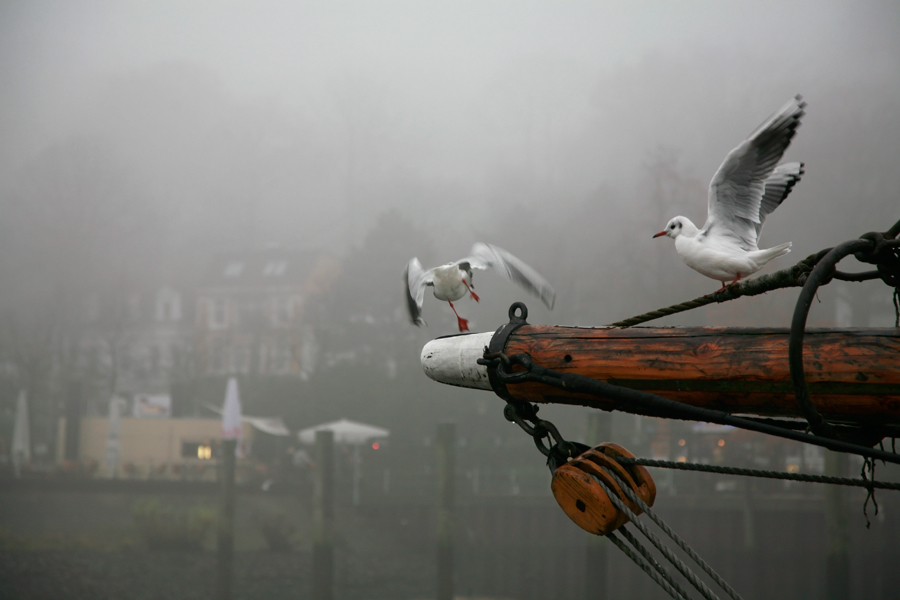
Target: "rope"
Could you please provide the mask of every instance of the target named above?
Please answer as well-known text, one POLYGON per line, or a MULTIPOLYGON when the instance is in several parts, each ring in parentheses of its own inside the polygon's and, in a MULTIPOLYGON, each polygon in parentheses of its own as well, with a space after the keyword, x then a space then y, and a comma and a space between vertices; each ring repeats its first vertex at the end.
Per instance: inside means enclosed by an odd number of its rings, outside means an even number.
POLYGON ((856 479, 839 477, 750 469, 692 463, 684 463, 672 461, 638 458, 614 457, 622 465, 640 465, 653 468, 666 468, 678 470, 764 478, 847 486, 858 487, 869 489, 883 489, 900 491, 900 483, 886 482, 879 482, 866 479, 856 479))
POLYGON ((669 572, 654 558, 646 547, 622 525, 618 531, 644 558, 648 563, 686 599, 690 598, 689 594, 677 583, 669 572))
POLYGON ((809 274, 817 263, 831 249, 829 248, 807 257, 791 267, 769 274, 736 283, 727 287, 723 290, 697 298, 693 300, 656 310, 613 323, 609 326, 625 328, 714 303, 719 303, 736 299, 745 296, 752 296, 783 288, 803 286, 809 274))
POLYGON ((895 327, 900 327, 900 287, 895 287, 892 297, 893 302, 895 310, 895 327))
POLYGON ((877 247, 876 242, 868 239, 857 239, 840 244, 826 253, 809 274, 797 299, 791 323, 788 350, 788 358, 791 379, 794 387, 797 403, 809 426, 810 431, 817 436, 837 438, 835 430, 816 409, 812 402, 805 376, 803 360, 803 344, 808 314, 819 287, 830 282, 836 265, 844 258, 854 253, 871 252, 877 247))
POLYGON ((610 400, 614 401, 611 409, 623 412, 668 418, 676 418, 735 426, 744 429, 824 447, 834 451, 847 452, 900 465, 900 455, 849 442, 807 434, 732 415, 719 411, 677 402, 651 393, 615 385, 571 372, 565 373, 537 365, 527 353, 521 353, 505 357, 506 361, 496 358, 490 360, 483 358, 478 360, 478 364, 487 365, 498 382, 504 385, 525 382, 539 382, 571 392, 576 392, 603 398, 602 403, 589 400, 578 400, 585 406, 610 410, 610 400), (521 365, 526 370, 511 372, 514 365, 521 365))
MULTIPOLYGON (((611 470, 604 470, 613 477, 628 499, 635 503, 644 513, 718 585, 734 600, 742 600, 741 596, 705 561, 659 517, 655 514, 645 502, 632 490, 630 486, 611 470)), ((624 512, 639 529, 643 527, 627 506, 621 503, 617 496, 607 488, 607 493, 613 503, 624 512)))
POLYGON ((661 575, 658 571, 651 567, 651 565, 644 560, 633 551, 612 532, 605 537, 614 544, 655 582, 667 592, 670 596, 676 600, 684 600, 689 597, 682 594, 665 579, 661 575))
MULTIPOLYGON (((643 524, 627 505, 623 503, 614 490, 600 479, 594 479, 601 485, 616 508, 623 512, 632 523, 663 555, 707 600, 719 600, 717 596, 694 574, 686 564, 682 561, 643 524)), ((631 487, 616 476, 616 480, 624 491, 631 487)), ((612 472, 606 469, 607 474, 612 472)))

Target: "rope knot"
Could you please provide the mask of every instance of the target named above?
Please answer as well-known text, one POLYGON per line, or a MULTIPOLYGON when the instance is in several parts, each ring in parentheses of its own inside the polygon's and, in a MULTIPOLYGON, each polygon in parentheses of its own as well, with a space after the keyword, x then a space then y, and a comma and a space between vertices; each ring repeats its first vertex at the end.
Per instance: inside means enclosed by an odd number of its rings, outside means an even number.
POLYGON ((900 240, 887 237, 883 234, 878 232, 870 232, 859 237, 863 240, 868 240, 872 242, 871 249, 858 252, 853 256, 859 261, 875 265, 882 280, 890 287, 900 287, 900 240))

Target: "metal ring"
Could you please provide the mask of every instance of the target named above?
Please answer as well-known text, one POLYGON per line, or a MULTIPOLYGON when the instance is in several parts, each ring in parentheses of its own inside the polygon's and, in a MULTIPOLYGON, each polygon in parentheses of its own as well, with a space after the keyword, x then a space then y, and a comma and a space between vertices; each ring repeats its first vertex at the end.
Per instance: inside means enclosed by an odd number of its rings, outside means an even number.
POLYGON ((513 303, 510 307, 508 311, 508 316, 511 322, 514 321, 526 321, 528 317, 528 310, 526 305, 522 302, 517 301, 513 303), (516 314, 517 309, 521 313, 517 316, 516 314))

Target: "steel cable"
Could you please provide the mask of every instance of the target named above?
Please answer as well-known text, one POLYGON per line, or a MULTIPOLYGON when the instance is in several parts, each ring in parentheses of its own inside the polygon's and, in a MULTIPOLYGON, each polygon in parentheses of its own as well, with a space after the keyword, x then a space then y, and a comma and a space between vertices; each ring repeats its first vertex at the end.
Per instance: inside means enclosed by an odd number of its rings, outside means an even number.
POLYGON ((614 457, 622 465, 639 465, 654 468, 665 468, 677 470, 774 479, 812 483, 817 483, 855 487, 893 490, 900 491, 900 483, 892 482, 882 482, 870 480, 784 472, 692 463, 686 463, 653 459, 620 457, 614 457))
MULTIPOLYGON (((741 596, 704 560, 659 517, 646 504, 616 473, 601 466, 607 473, 611 475, 628 498, 633 502, 681 549, 734 600, 742 600, 741 596)), ((712 599, 717 597, 680 559, 639 521, 637 516, 618 497, 610 488, 597 478, 604 488, 614 505, 628 517, 639 531, 646 536, 681 573, 706 597, 712 599)))
MULTIPOLYGON (((709 589, 690 569, 686 564, 682 561, 654 534, 648 529, 619 497, 614 490, 599 478, 594 478, 602 487, 613 504, 619 510, 628 518, 638 531, 642 533, 650 542, 701 594, 707 600, 719 600, 718 596, 709 589)), ((616 478, 623 490, 629 485, 616 478)), ((611 472, 605 469, 607 473, 611 472)))
POLYGON ((670 596, 676 600, 685 600, 690 598, 685 593, 681 593, 671 584, 655 569, 651 565, 619 539, 615 534, 611 532, 606 537, 651 578, 655 582, 667 592, 670 596))
POLYGON ((653 568, 659 572, 662 577, 666 579, 684 598, 690 598, 689 594, 681 586, 665 568, 650 552, 641 542, 626 529, 624 525, 617 529, 618 533, 636 549, 653 568))

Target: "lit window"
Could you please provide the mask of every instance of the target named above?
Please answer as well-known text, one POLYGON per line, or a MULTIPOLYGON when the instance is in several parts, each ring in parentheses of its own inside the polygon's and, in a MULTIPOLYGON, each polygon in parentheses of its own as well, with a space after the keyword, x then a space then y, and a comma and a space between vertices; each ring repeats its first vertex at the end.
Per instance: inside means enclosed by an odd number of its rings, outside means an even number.
POLYGON ((216 452, 212 443, 213 442, 206 440, 208 441, 192 442, 182 442, 182 458, 204 460, 210 460, 216 457, 216 452))

